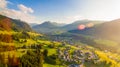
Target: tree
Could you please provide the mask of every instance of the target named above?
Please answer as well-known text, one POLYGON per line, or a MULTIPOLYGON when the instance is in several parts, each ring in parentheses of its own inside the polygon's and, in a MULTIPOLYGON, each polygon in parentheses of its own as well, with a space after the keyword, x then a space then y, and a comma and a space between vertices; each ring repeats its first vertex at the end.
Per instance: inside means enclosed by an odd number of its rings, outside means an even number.
POLYGON ((43 67, 43 56, 42 52, 38 49, 37 48, 37 52, 38 64, 39 64, 38 67, 43 67))
POLYGON ((48 50, 46 48, 43 52, 43 54, 46 58, 48 54, 48 50))
POLYGON ((13 42, 12 37, 12 35, 8 34, 0 34, 0 41, 4 42, 9 43, 13 42))
POLYGON ((5 59, 5 54, 0 54, 0 67, 5 67, 6 64, 7 66, 5 59))
POLYGON ((8 55, 8 67, 19 67, 19 62, 18 58, 14 55, 12 56, 8 55))
POLYGON ((43 67, 43 56, 42 52, 38 49, 34 50, 36 51, 27 51, 27 53, 20 58, 20 67, 43 67))
POLYGON ((22 34, 22 38, 26 38, 24 39, 29 38, 30 38, 30 36, 27 32, 23 31, 22 34))

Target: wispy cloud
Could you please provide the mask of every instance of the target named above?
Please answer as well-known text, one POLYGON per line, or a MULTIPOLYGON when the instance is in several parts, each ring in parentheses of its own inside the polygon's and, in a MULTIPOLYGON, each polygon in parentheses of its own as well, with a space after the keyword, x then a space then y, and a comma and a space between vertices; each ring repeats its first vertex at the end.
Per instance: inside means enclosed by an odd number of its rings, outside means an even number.
POLYGON ((40 21, 35 19, 37 18, 30 13, 32 13, 35 11, 33 9, 22 4, 17 5, 17 6, 19 9, 20 10, 11 9, 7 8, 7 6, 9 2, 5 0, 0 0, 0 14, 10 17, 15 19, 19 19, 26 22, 30 23, 34 23, 32 22, 37 23, 40 21))
POLYGON ((19 5, 18 6, 18 7, 22 12, 27 13, 33 13, 34 11, 32 8, 28 7, 24 6, 26 5, 21 4, 19 5))

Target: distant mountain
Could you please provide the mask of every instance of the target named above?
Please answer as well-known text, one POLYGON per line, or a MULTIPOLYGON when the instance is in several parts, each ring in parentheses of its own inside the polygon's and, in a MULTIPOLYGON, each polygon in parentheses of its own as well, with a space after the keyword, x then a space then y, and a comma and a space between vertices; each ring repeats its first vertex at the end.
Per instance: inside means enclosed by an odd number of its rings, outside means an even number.
POLYGON ((47 33, 53 33, 58 32, 56 33, 61 32, 59 33, 68 32, 66 31, 77 29, 77 27, 81 24, 86 24, 90 23, 97 24, 102 23, 102 21, 97 21, 83 20, 79 20, 81 21, 76 21, 71 24, 61 24, 53 22, 47 21, 43 23, 32 27, 32 28, 38 32, 47 33))
POLYGON ((66 25, 68 25, 64 23, 60 23, 52 22, 52 24, 54 24, 56 26, 61 27, 66 25))
POLYGON ((66 25, 62 27, 64 29, 68 31, 68 30, 72 30, 77 29, 80 24, 81 24, 85 25, 90 23, 97 24, 104 22, 105 21, 97 21, 85 20, 79 20, 77 21, 76 21, 71 24, 66 25))
POLYGON ((35 28, 44 27, 48 27, 52 28, 53 27, 60 27, 65 25, 67 24, 53 22, 49 21, 46 21, 41 24, 37 24, 34 26, 32 27, 35 28))
POLYGON ((61 29, 61 25, 57 23, 48 21, 44 22, 44 23, 31 27, 38 32, 45 33, 54 33, 59 32, 64 30, 61 29))
POLYGON ((32 28, 26 23, 22 21, 9 18, 5 16, 1 15, 0 16, 0 30, 4 30, 11 31, 11 30, 18 31, 32 31, 32 28))
POLYGON ((103 39, 107 39, 115 41, 120 43, 120 19, 116 19, 118 20, 115 20, 107 22, 100 24, 97 25, 91 28, 87 28, 83 30, 79 30, 77 29, 68 31, 71 33, 78 34, 80 34, 89 35, 95 37, 103 39))
POLYGON ((32 27, 38 25, 37 23, 30 23, 28 24, 32 27))
POLYGON ((32 27, 35 28, 44 28, 48 27, 49 28, 54 28, 58 26, 55 26, 52 22, 48 21, 47 21, 43 23, 32 27))

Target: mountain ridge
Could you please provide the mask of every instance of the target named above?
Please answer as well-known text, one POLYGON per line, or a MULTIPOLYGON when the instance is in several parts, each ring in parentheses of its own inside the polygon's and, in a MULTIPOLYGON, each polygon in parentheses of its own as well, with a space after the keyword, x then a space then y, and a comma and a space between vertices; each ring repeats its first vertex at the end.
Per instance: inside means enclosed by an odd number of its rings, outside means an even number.
POLYGON ((20 31, 33 31, 31 27, 25 22, 20 20, 13 19, 6 16, 0 15, 0 30, 4 30, 11 31, 9 30, 20 31))
POLYGON ((56 24, 52 22, 48 21, 41 24, 39 24, 33 27, 32 28, 38 32, 41 32, 47 34, 45 33, 50 33, 58 31, 63 32, 68 32, 66 31, 77 29, 79 25, 84 24, 85 25, 89 23, 96 24, 102 23, 102 21, 98 21, 84 20, 79 20, 81 21, 76 21, 70 24, 66 24, 61 26, 60 25, 58 26, 56 22, 56 24))

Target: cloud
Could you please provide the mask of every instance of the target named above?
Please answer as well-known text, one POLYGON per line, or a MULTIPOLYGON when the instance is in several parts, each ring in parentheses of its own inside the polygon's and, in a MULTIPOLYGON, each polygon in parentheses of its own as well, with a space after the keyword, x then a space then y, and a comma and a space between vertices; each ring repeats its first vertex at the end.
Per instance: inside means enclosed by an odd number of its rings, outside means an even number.
POLYGON ((27 13, 33 13, 34 12, 33 9, 32 9, 29 7, 27 7, 22 4, 18 5, 18 7, 22 12, 27 13))
POLYGON ((3 9, 7 7, 7 3, 9 3, 5 0, 0 0, 0 8, 3 9))
POLYGON ((30 14, 34 12, 34 11, 32 8, 28 7, 24 6, 26 5, 21 4, 17 5, 19 9, 20 10, 11 9, 7 8, 8 2, 9 1, 4 0, 0 0, 0 7, 1 11, 0 9, 0 14, 7 16, 14 19, 19 19, 26 22, 31 23, 39 23, 39 20, 36 20, 36 17, 30 14))
POLYGON ((23 12, 12 9, 5 9, 7 10, 2 10, 4 11, 0 12, 0 14, 5 15, 12 18, 17 19, 19 19, 23 21, 30 22, 31 23, 35 21, 35 17, 30 15, 31 14, 23 13, 23 12))

